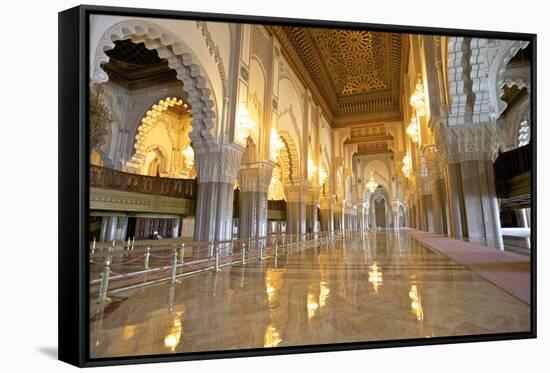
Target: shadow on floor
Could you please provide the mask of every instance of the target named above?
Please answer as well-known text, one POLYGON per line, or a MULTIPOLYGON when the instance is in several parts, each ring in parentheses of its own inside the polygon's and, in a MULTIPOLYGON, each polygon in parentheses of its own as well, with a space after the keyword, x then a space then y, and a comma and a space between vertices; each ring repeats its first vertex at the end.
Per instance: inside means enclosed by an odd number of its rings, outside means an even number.
POLYGON ((51 347, 52 346, 48 347, 38 347, 37 350, 44 355, 52 359, 58 360, 58 350, 57 346, 51 347))

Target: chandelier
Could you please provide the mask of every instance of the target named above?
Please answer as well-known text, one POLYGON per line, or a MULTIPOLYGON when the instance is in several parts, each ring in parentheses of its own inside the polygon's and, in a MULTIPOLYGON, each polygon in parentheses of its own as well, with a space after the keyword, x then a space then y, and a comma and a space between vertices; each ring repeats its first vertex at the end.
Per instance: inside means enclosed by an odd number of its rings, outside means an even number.
POLYGON ((411 119, 411 121, 406 130, 406 132, 414 143, 418 143, 419 139, 419 124, 418 119, 415 113, 413 113, 413 115, 411 119))
POLYGON ((184 157, 185 166, 189 169, 193 167, 194 161, 194 151, 191 145, 192 144, 188 144, 186 148, 181 151, 183 152, 181 152, 184 157))
POLYGON ((279 154, 281 149, 284 147, 284 143, 281 138, 276 129, 272 127, 270 135, 270 152, 272 160, 276 160, 279 154))
POLYGON ((237 124, 235 134, 235 138, 236 142, 243 146, 247 145, 246 144, 246 139, 249 137, 256 125, 255 121, 251 117, 248 109, 246 103, 242 103, 239 108, 237 120, 237 124))
POLYGON ((412 163, 411 156, 409 152, 407 152, 403 159, 403 162, 402 171, 406 178, 409 178, 411 174, 412 170, 412 163))
POLYGON ((317 167, 314 162, 310 159, 308 159, 308 178, 311 179, 314 177, 317 170, 317 167))
POLYGON ((379 184, 375 181, 373 172, 371 172, 370 177, 366 185, 367 188, 370 193, 374 193, 377 188, 379 184))
POLYGON ((323 184, 325 183, 328 177, 327 171, 323 168, 321 168, 320 173, 320 183, 323 184))
POLYGON ((410 99, 410 105, 414 107, 416 111, 419 116, 425 116, 426 113, 424 87, 421 75, 419 75, 414 92, 410 99))

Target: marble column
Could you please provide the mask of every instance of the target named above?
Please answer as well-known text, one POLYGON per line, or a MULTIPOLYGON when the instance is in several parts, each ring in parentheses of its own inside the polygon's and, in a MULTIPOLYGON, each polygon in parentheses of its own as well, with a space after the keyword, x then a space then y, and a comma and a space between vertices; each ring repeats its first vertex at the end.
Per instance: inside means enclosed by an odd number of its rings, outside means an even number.
POLYGON ((286 233, 291 234, 299 234, 306 233, 306 198, 308 187, 306 184, 296 183, 293 184, 289 183, 284 186, 287 199, 286 210, 286 233))
POLYGON ((118 216, 104 216, 102 219, 102 223, 100 233, 99 242, 111 242, 117 239, 118 216))
POLYGON ((502 247, 502 239, 500 221, 500 215, 494 180, 493 168, 491 161, 481 160, 468 160, 460 162, 460 168, 462 176, 462 186, 464 197, 465 212, 467 224, 468 237, 472 239, 480 239, 485 240, 489 243, 498 247, 502 247))
POLYGON ((334 224, 334 217, 333 206, 334 202, 332 198, 324 196, 320 198, 320 215, 321 231, 326 231, 331 232, 335 229, 334 224))
POLYGON ((440 234, 447 234, 447 226, 446 222, 447 218, 446 213, 446 197, 444 181, 443 182, 444 173, 442 157, 437 149, 434 145, 429 145, 423 149, 424 157, 425 158, 428 171, 431 193, 432 191, 433 225, 433 232, 440 234))
POLYGON ((232 238, 233 191, 234 181, 240 166, 241 157, 244 150, 241 146, 233 144, 225 144, 210 151, 205 152, 201 149, 195 151, 195 167, 197 171, 197 191, 195 220, 194 239, 198 241, 211 240, 227 240, 232 238))
POLYGON ((319 197, 320 187, 312 187, 307 191, 306 206, 306 232, 313 232, 317 231, 317 223, 318 219, 317 214, 317 206, 319 202, 319 197))
POLYGON ((338 232, 342 230, 342 213, 343 215, 342 208, 342 203, 336 200, 334 204, 334 230, 338 232))
POLYGON ((241 165, 239 173, 239 184, 241 188, 240 201, 239 234, 240 238, 257 237, 264 237, 267 232, 267 195, 273 167, 275 165, 270 161, 260 161, 241 165))
POLYGON ((518 209, 515 209, 514 211, 516 215, 516 218, 518 223, 518 227, 527 228, 529 227, 527 218, 526 209, 522 208, 518 209))
POLYGON ((447 199, 448 215, 449 218, 447 222, 449 236, 453 238, 460 239, 464 238, 464 221, 462 183, 459 164, 452 164, 448 163, 445 168, 445 179, 447 199))

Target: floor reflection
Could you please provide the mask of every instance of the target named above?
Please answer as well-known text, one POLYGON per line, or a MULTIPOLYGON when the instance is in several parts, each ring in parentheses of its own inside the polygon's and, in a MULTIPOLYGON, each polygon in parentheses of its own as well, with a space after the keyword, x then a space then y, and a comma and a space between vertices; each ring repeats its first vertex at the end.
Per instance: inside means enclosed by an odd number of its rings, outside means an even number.
POLYGON ((310 249, 259 261, 251 261, 245 266, 237 265, 213 272, 182 278, 176 285, 162 284, 140 289, 113 297, 111 304, 90 311, 91 357, 102 357, 251 348, 331 343, 525 331, 529 330, 530 307, 506 293, 462 266, 412 240, 407 232, 379 231, 338 240, 310 249))

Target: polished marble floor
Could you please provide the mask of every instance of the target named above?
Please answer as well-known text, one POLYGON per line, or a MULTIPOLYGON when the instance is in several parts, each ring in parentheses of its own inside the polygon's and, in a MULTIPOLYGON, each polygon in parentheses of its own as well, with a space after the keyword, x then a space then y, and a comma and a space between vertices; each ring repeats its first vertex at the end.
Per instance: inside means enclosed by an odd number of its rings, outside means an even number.
POLYGON ((91 358, 138 355, 304 345, 346 342, 367 341, 528 331, 530 327, 530 307, 452 260, 417 243, 405 232, 381 231, 334 242, 291 254, 224 268, 219 273, 209 272, 181 278, 177 284, 161 284, 117 294, 109 304, 93 312, 90 321, 90 354, 91 358))

